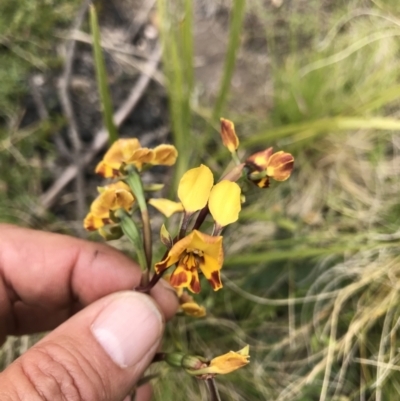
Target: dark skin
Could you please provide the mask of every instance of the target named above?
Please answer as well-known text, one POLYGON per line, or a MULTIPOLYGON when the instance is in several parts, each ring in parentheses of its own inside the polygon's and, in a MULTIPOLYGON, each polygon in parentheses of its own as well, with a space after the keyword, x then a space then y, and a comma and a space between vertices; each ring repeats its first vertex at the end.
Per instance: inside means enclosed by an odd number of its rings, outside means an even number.
MULTIPOLYGON (((47 393, 54 399, 73 399, 64 394, 57 398, 52 387, 37 390, 41 386, 55 386, 50 380, 44 380, 37 385, 35 377, 36 368, 47 379, 46 368, 51 369, 51 373, 60 371, 59 380, 64 383, 63 375, 73 378, 76 370, 83 369, 78 380, 73 381, 79 399, 95 398, 101 400, 120 400, 139 377, 145 366, 122 369, 114 364, 94 340, 89 327, 102 310, 118 296, 115 292, 131 290, 140 284, 141 272, 137 265, 124 255, 111 247, 66 236, 25 229, 9 225, 0 225, 0 345, 4 342, 7 335, 18 335, 53 330, 49 335, 0 374, 0 399, 15 400, 36 400, 49 399, 47 393), (40 361, 47 360, 42 355, 51 356, 49 363, 38 367, 40 361)), ((159 284, 151 292, 151 296, 167 320, 173 316, 179 305, 173 290, 159 284)), ((141 401, 149 400, 151 393, 145 386, 137 393, 141 401)))

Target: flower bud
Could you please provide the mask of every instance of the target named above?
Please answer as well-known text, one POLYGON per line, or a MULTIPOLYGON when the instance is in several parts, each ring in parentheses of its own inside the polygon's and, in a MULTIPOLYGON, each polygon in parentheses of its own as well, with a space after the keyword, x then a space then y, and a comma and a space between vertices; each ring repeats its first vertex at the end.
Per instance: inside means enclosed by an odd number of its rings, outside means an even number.
POLYGON ((189 370, 197 370, 207 366, 207 361, 205 358, 198 356, 189 355, 185 355, 182 360, 182 367, 189 370))
POLYGON ((180 368, 182 367, 182 361, 185 355, 184 353, 180 352, 175 352, 173 353, 166 353, 165 355, 165 359, 164 359, 169 365, 173 367, 180 368))
POLYGON ((225 147, 227 147, 230 152, 233 153, 235 152, 239 145, 239 140, 235 132, 235 128, 233 122, 229 120, 222 118, 220 119, 221 125, 221 129, 220 133, 221 135, 222 141, 225 147))

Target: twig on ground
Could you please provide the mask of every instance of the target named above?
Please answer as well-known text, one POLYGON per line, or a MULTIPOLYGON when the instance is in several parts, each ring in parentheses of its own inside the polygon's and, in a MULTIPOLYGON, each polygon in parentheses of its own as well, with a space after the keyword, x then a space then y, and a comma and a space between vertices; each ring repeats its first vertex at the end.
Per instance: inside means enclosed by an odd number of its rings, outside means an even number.
MULTIPOLYGON (((142 73, 134 87, 132 89, 129 96, 113 116, 116 126, 119 128, 140 100, 152 78, 152 76, 156 70, 161 58, 161 50, 158 46, 153 52, 146 67, 146 73, 142 73)), ((63 173, 41 197, 41 209, 36 212, 41 215, 45 210, 53 205, 59 194, 68 183, 75 178, 78 172, 78 165, 72 164, 65 169, 63 173)), ((91 144, 82 156, 81 163, 81 168, 90 163, 94 157, 106 144, 108 140, 108 133, 104 127, 97 132, 91 144)))
MULTIPOLYGON (((77 199, 77 220, 82 219, 85 213, 85 186, 84 177, 81 160, 82 150, 82 145, 72 104, 69 94, 69 88, 71 79, 73 62, 76 48, 76 41, 72 40, 69 40, 66 45, 66 53, 65 57, 66 61, 63 73, 59 80, 59 95, 63 111, 68 121, 69 126, 68 131, 69 136, 73 149, 73 160, 77 168, 75 187, 77 199)), ((78 29, 82 24, 87 10, 91 1, 89 0, 85 0, 80 9, 73 24, 72 30, 78 29)))
MULTIPOLYGON (((41 93, 39 87, 40 85, 36 81, 41 77, 37 75, 31 77, 29 81, 29 85, 33 100, 38 114, 41 121, 49 120, 49 113, 47 109, 41 93)), ((58 152, 60 154, 68 161, 72 161, 71 155, 66 145, 60 136, 57 134, 53 136, 55 145, 58 152)))

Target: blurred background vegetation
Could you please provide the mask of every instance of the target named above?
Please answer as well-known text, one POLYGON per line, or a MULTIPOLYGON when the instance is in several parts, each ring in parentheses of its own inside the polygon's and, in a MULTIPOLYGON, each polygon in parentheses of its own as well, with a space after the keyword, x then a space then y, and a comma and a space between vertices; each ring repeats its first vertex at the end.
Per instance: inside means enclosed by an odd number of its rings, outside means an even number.
MULTIPOLYGON (((150 179, 163 179, 173 188, 184 171, 202 161, 221 175, 230 158, 220 145, 218 122, 220 115, 234 121, 241 140, 240 157, 270 146, 293 153, 296 159, 293 177, 262 192, 250 187, 238 225, 227 228, 223 291, 199 295, 210 312, 205 320, 178 319, 169 330, 165 349, 182 349, 210 356, 238 349, 248 342, 251 347, 251 365, 218 381, 223 400, 337 400, 396 400, 400 391, 399 362, 400 280, 400 101, 400 3, 396 0, 192 0, 158 1, 115 0, 96 2, 114 109, 121 110, 129 97, 136 96, 120 126, 120 136, 138 136, 145 145, 171 140, 181 152, 174 178, 159 170, 150 179)), ((81 218, 101 181, 92 172, 104 140, 85 5, 79 0, 2 0, 0 10, 0 221, 82 236, 81 218), (73 108, 72 120, 65 105, 65 92, 73 108)), ((188 376, 164 367, 155 383, 155 399, 205 399, 205 389, 188 376)), ((11 339, 1 354, 4 365, 30 342, 29 338, 11 339)))

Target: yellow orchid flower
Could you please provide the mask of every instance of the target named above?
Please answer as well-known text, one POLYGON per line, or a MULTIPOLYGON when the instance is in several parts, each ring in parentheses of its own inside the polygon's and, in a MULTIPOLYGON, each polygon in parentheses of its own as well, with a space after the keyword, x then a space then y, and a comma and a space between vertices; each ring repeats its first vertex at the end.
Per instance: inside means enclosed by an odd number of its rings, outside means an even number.
POLYGON ((273 148, 271 147, 263 151, 259 152, 252 155, 246 160, 245 164, 249 171, 248 178, 261 188, 265 188, 269 186, 269 178, 273 178, 277 181, 284 181, 289 178, 293 169, 294 159, 292 155, 283 151, 273 153, 273 148), (265 176, 259 177, 260 173, 265 176))
POLYGON ((107 224, 111 224, 112 222, 110 218, 110 211, 113 211, 122 208, 128 211, 132 206, 134 202, 134 198, 128 186, 121 181, 98 189, 100 193, 98 197, 93 202, 90 208, 90 211, 84 221, 84 227, 86 230, 93 231, 98 229, 107 224))
POLYGON ((210 212, 217 224, 222 227, 237 221, 239 212, 241 208, 240 195, 241 190, 237 183, 226 180, 222 181, 213 186, 213 175, 210 169, 204 165, 199 166, 201 167, 194 168, 187 171, 182 177, 179 183, 178 190, 178 196, 182 203, 186 213, 193 213, 205 207, 208 201, 210 212))
POLYGON ((139 140, 135 138, 131 138, 127 139, 120 139, 114 142, 104 156, 102 161, 96 167, 95 172, 105 177, 116 177, 120 175, 120 169, 123 164, 134 165, 138 170, 142 169, 144 164, 159 165, 173 165, 175 162, 178 154, 176 148, 171 145, 160 145, 153 149, 146 148, 141 147, 139 140))
POLYGON ((179 212, 183 212, 184 210, 182 203, 178 202, 175 202, 168 199, 162 198, 153 198, 149 199, 148 203, 154 207, 168 218, 173 214, 179 212))
POLYGON ((190 234, 177 242, 173 246, 169 251, 165 259, 155 264, 155 271, 160 274, 173 265, 177 263, 177 266, 171 275, 170 280, 171 285, 178 288, 186 287, 191 291, 195 293, 200 293, 200 284, 198 270, 200 269, 215 291, 223 287, 220 278, 220 272, 223 262, 222 236, 212 236, 193 230, 190 234))
POLYGON ((234 124, 232 121, 222 118, 220 120, 221 124, 221 128, 220 132, 222 140, 224 146, 227 147, 230 152, 233 153, 235 152, 239 145, 239 140, 236 134, 234 124))
POLYGON ((202 374, 227 374, 232 372, 248 364, 250 356, 249 355, 249 345, 246 345, 244 348, 236 352, 231 351, 223 355, 217 357, 211 360, 209 366, 202 370, 202 374))

